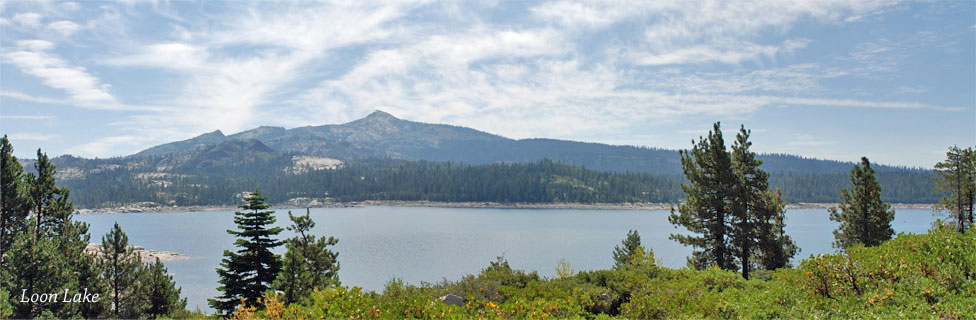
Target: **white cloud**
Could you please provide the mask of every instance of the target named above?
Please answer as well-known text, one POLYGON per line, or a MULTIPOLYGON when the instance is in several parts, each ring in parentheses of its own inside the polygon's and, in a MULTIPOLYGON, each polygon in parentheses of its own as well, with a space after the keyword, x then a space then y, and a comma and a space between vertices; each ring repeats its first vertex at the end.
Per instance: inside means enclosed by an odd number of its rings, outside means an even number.
POLYGON ((810 41, 803 39, 795 40, 791 39, 778 46, 764 45, 759 45, 752 43, 739 43, 723 48, 705 45, 698 45, 666 52, 661 54, 643 53, 634 53, 634 59, 637 64, 654 66, 661 65, 718 62, 729 64, 737 64, 744 61, 753 60, 763 57, 773 59, 779 54, 789 54, 798 49, 804 48, 810 41))
POLYGON ((54 118, 54 116, 48 115, 0 115, 0 119, 15 120, 49 120, 54 118))
POLYGON ((71 21, 65 20, 61 20, 48 24, 47 28, 58 33, 63 36, 66 37, 70 36, 81 28, 81 26, 71 21))
POLYGON ((117 104, 114 98, 109 92, 110 85, 100 83, 99 79, 89 74, 84 67, 75 66, 47 51, 54 47, 53 43, 42 40, 25 40, 17 42, 18 50, 8 51, 3 53, 4 62, 11 63, 19 67, 22 72, 38 77, 47 85, 53 88, 62 89, 68 92, 70 98, 77 103, 98 108, 113 108, 117 104))
POLYGON ((139 149, 141 145, 151 140, 151 138, 143 135, 126 135, 122 136, 116 136, 100 138, 92 142, 70 147, 66 150, 68 154, 85 157, 100 157, 125 155, 133 153, 139 149))
POLYGON ((40 26, 40 21, 43 17, 41 15, 33 12, 26 12, 24 13, 19 13, 15 15, 12 20, 23 26, 35 28, 40 26))
POLYGON ((7 136, 12 141, 50 141, 58 138, 58 135, 52 134, 27 133, 12 133, 7 136))
POLYGON ((23 93, 12 91, 0 90, 0 97, 7 97, 19 100, 32 102, 46 104, 68 104, 69 102, 63 99, 56 99, 44 97, 40 97, 28 95, 23 93))

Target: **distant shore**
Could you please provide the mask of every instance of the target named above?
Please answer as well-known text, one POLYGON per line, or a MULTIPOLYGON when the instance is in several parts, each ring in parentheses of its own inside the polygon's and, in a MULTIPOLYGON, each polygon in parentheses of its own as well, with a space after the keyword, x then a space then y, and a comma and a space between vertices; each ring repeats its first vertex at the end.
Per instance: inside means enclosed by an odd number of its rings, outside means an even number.
MULTIPOLYGON (((381 200, 367 200, 369 201, 349 202, 309 203, 300 206, 292 203, 273 205, 272 210, 277 210, 311 208, 333 208, 379 206, 404 207, 474 208, 527 209, 572 209, 595 210, 669 210, 677 204, 665 203, 522 203, 474 202, 401 201, 381 200)), ((85 214, 129 213, 152 212, 184 212, 207 211, 234 211, 239 209, 235 206, 166 206, 143 203, 109 208, 89 209, 78 209, 76 213, 85 214)), ((838 203, 797 203, 787 204, 786 209, 825 209, 838 206, 838 203)), ((933 209, 934 204, 905 204, 897 203, 890 206, 895 209, 933 209)))

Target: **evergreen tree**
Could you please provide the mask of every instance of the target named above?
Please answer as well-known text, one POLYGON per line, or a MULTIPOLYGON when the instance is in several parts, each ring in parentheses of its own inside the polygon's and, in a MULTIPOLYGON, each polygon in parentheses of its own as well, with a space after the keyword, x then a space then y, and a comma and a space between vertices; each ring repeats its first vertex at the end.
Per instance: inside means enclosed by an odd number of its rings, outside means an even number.
POLYGON ((34 163, 37 174, 31 173, 26 174, 26 180, 29 185, 29 193, 31 208, 34 215, 38 217, 36 221, 35 236, 45 233, 56 233, 60 227, 69 219, 74 210, 72 205, 68 198, 68 188, 57 187, 55 177, 56 172, 55 167, 50 161, 47 155, 38 149, 37 154, 38 160, 34 163))
POLYGON ((779 190, 777 192, 765 191, 756 209, 757 219, 761 222, 756 227, 756 233, 758 237, 757 249, 758 265, 765 270, 773 270, 788 266, 790 259, 798 253, 799 249, 785 230, 785 203, 781 198, 779 190))
POLYGON ((867 246, 875 246, 891 238, 894 232, 891 226, 895 211, 881 201, 881 188, 875 177, 869 161, 866 157, 862 157, 860 164, 853 167, 850 174, 851 188, 841 190, 841 201, 839 208, 830 208, 830 220, 840 222, 838 229, 833 232, 835 237, 834 248, 846 248, 859 244, 867 246))
POLYGON ((133 318, 139 315, 140 297, 138 288, 139 270, 141 259, 128 244, 128 238, 119 225, 115 223, 112 230, 102 238, 101 260, 103 267, 104 276, 108 283, 112 305, 113 316, 125 318, 133 318))
MULTIPOLYGON (((14 309, 13 318, 28 319, 41 316, 45 310, 54 315, 53 311, 64 307, 63 303, 51 302, 31 302, 23 303, 19 301, 21 294, 61 292, 67 279, 70 268, 59 256, 58 243, 52 237, 35 237, 37 225, 35 216, 30 216, 26 222, 26 230, 16 235, 8 253, 8 267, 4 271, 4 287, 13 289, 18 291, 10 292, 11 300, 14 309)), ((66 319, 71 316, 61 316, 66 319)))
POLYGON ((312 277, 301 249, 296 242, 288 240, 284 242, 287 250, 284 256, 283 263, 283 267, 274 284, 274 288, 283 292, 283 298, 285 303, 293 303, 297 302, 307 295, 313 288, 312 281, 312 277))
POLYGON ((748 279, 751 267, 755 262, 750 260, 758 246, 759 235, 755 229, 761 224, 765 224, 769 221, 761 220, 759 214, 764 194, 768 191, 768 174, 759 168, 762 162, 756 158, 755 153, 749 150, 752 144, 748 139, 751 133, 742 126, 732 147, 732 166, 735 179, 730 187, 732 191, 729 203, 731 207, 731 244, 740 265, 743 278, 748 279))
POLYGON ((0 141, 0 269, 4 269, 6 265, 5 253, 11 246, 15 235, 24 228, 24 223, 29 213, 29 200, 25 195, 26 191, 23 181, 23 169, 16 157, 12 156, 13 148, 5 134, 0 141))
POLYGON ((286 240, 287 250, 284 261, 284 266, 275 287, 285 292, 285 300, 290 301, 296 301, 315 288, 323 288, 341 285, 338 277, 339 263, 337 259, 338 253, 328 248, 337 244, 339 240, 333 237, 316 237, 310 233, 316 224, 311 218, 308 208, 305 215, 295 216, 289 211, 289 218, 292 222, 288 230, 298 233, 296 237, 286 240))
POLYGON ((226 230, 229 234, 237 236, 235 246, 241 248, 236 252, 225 250, 221 266, 217 271, 220 277, 218 290, 224 293, 220 296, 209 300, 209 304, 216 309, 230 315, 240 303, 240 299, 244 298, 246 304, 250 306, 259 306, 258 300, 274 281, 283 266, 279 256, 272 253, 271 249, 279 246, 283 243, 273 237, 280 233, 283 228, 277 227, 269 227, 275 222, 274 211, 262 211, 271 207, 264 202, 267 198, 261 196, 258 190, 244 198, 247 204, 239 206, 243 211, 235 212, 235 221, 239 230, 226 230))
POLYGON ((641 245, 641 241, 640 236, 637 230, 630 230, 624 240, 622 240, 621 246, 615 246, 613 254, 613 258, 615 262, 614 268, 621 268, 630 264, 641 245))
POLYGON ((785 234, 785 204, 781 199, 780 194, 771 192, 768 184, 769 174, 759 168, 763 161, 757 159, 756 154, 749 150, 752 144, 749 139, 751 132, 742 126, 732 147, 732 161, 735 178, 731 196, 732 227, 731 242, 744 278, 748 279, 752 268, 759 267, 770 270, 786 266, 797 250, 791 238, 785 234), (759 260, 752 260, 755 256, 759 260))
MULTIPOLYGON (((4 252, 7 256, 7 264, 3 269, 2 282, 6 287, 27 289, 21 292, 43 293, 61 292, 65 289, 77 291, 82 283, 96 282, 97 276, 89 272, 90 265, 84 265, 84 248, 87 244, 87 224, 70 221, 74 210, 72 203, 68 199, 69 193, 67 189, 59 187, 54 183, 55 168, 44 153, 38 148, 38 161, 34 163, 38 174, 29 173, 25 175, 22 181, 27 192, 23 193, 26 199, 22 198, 20 210, 28 209, 35 214, 25 221, 9 246, 10 250, 4 252)), ((97 306, 62 303, 18 303, 15 312, 16 317, 30 317, 45 316, 67 318, 81 316, 80 312, 97 315, 97 306)), ((7 164, 9 176, 14 177, 18 175, 15 166, 7 164)), ((12 150, 9 143, 2 148, 12 150)), ((12 156, 3 160, 14 160, 12 156)), ((13 296, 20 297, 16 291, 13 296)))
POLYGON ((706 139, 702 139, 689 151, 681 151, 682 166, 689 183, 681 185, 687 196, 685 203, 679 206, 678 215, 673 208, 669 221, 673 224, 682 226, 692 232, 701 235, 671 235, 671 239, 677 240, 684 245, 692 245, 697 249, 689 260, 690 265, 699 268, 715 265, 725 270, 741 270, 742 276, 747 279, 752 269, 759 267, 766 269, 785 266, 796 251, 796 246, 784 231, 785 206, 778 192, 774 194, 769 190, 769 174, 759 168, 762 163, 754 152, 749 150, 752 144, 749 140, 751 132, 741 126, 731 153, 726 150, 718 122, 706 139))
POLYGON ((937 208, 949 211, 952 219, 956 224, 957 231, 961 233, 972 227, 973 221, 974 193, 976 193, 976 159, 973 148, 962 149, 953 145, 946 154, 946 160, 935 164, 936 177, 934 193, 947 193, 940 201, 937 208))
POLYGON ((682 226, 695 235, 672 234, 669 238, 675 240, 684 245, 689 245, 695 248, 688 262, 690 266, 701 269, 714 265, 727 270, 735 270, 735 264, 728 237, 730 232, 728 224, 730 217, 729 206, 731 187, 735 178, 732 168, 731 157, 726 150, 719 123, 715 123, 707 138, 700 138, 691 150, 680 150, 682 167, 688 182, 680 184, 686 195, 685 202, 679 205, 676 211, 673 207, 668 220, 673 224, 682 226))
POLYGON ((167 274, 167 269, 157 257, 154 264, 144 264, 140 273, 140 287, 144 290, 139 294, 144 297, 146 305, 143 309, 143 315, 147 316, 151 318, 156 318, 170 314, 176 311, 185 309, 187 302, 185 298, 181 299, 180 296, 181 289, 176 287, 171 275, 167 274))

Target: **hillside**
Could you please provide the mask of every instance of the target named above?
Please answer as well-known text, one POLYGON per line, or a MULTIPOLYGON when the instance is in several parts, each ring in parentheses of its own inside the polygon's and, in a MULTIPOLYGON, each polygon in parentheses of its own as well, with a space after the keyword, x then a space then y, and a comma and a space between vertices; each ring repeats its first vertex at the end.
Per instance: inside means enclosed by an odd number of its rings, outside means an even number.
MULTIPOLYGON (((62 155, 52 160, 58 168, 58 182, 73 189, 72 198, 78 206, 88 208, 114 206, 137 202, 151 202, 161 205, 232 205, 236 203, 235 195, 257 188, 276 191, 274 203, 310 199, 346 201, 378 200, 482 201, 509 202, 678 202, 683 197, 679 185, 683 181, 678 152, 671 150, 547 139, 511 139, 467 128, 402 120, 380 110, 362 119, 343 124, 288 129, 265 126, 230 135, 215 131, 190 139, 152 147, 131 156, 107 159, 88 159, 62 155)), ((782 190, 784 200, 791 202, 836 202, 841 188, 849 186, 848 173, 853 163, 803 158, 784 154, 760 155, 765 170, 771 172, 770 185, 782 190)), ((883 187, 882 199, 899 203, 935 203, 941 196, 931 193, 933 171, 877 165, 878 178, 883 187)), ((30 160, 25 160, 25 169, 31 170, 30 160)))
MULTIPOLYGON (((358 160, 374 158, 386 158, 407 160, 448 161, 467 164, 535 162, 544 158, 599 171, 632 172, 645 172, 662 175, 681 174, 680 159, 676 150, 602 144, 538 138, 516 140, 468 128, 441 124, 429 124, 400 119, 382 111, 377 111, 364 118, 343 124, 302 127, 289 129, 265 126, 226 136, 218 130, 189 139, 155 146, 134 154, 130 158, 161 156, 205 148, 230 140, 256 139, 279 153, 298 154, 347 160, 358 160)), ((822 173, 831 172, 848 172, 853 163, 805 158, 782 154, 760 155, 765 170, 773 172, 822 173)), ((880 171, 900 169, 879 164, 876 169, 880 171)))

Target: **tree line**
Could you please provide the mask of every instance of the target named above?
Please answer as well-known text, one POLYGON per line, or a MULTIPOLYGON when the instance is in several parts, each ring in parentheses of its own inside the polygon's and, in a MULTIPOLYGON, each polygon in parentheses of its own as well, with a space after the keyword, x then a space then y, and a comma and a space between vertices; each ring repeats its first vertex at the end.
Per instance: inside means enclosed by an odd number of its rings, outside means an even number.
POLYGON ((91 236, 88 231, 89 224, 73 220, 74 207, 69 198, 70 190, 55 184, 55 167, 44 153, 38 149, 34 172, 26 173, 12 153, 14 149, 5 135, 0 142, 0 192, 2 199, 0 210, 0 318, 101 318, 108 317, 125 318, 148 317, 153 318, 185 312, 186 300, 180 298, 180 292, 161 261, 143 262, 128 243, 128 238, 117 223, 102 239, 101 249, 94 252, 87 249, 91 236))
POLYGON ((276 219, 273 211, 267 210, 270 206, 258 190, 243 198, 247 204, 239 206, 242 210, 235 212, 235 220, 238 230, 227 230, 228 234, 238 237, 234 244, 239 249, 235 251, 226 250, 217 272, 220 277, 218 291, 223 292, 220 296, 209 300, 209 304, 223 314, 229 316, 239 309, 249 306, 260 307, 264 305, 261 299, 269 289, 281 291, 285 303, 293 303, 305 300, 313 290, 339 286, 338 269, 339 271, 338 253, 328 248, 337 244, 339 240, 333 237, 316 237, 310 233, 315 224, 307 210, 305 215, 296 216, 287 212, 292 224, 286 228, 298 234, 294 237, 282 241, 276 237, 283 229, 279 227, 272 227, 276 219), (274 254, 271 250, 284 244, 287 249, 283 260, 280 255, 274 254))
MULTIPOLYGON (((786 266, 798 250, 789 235, 785 235, 784 208, 780 190, 773 191, 768 184, 770 175, 759 168, 761 162, 750 150, 749 131, 741 126, 731 151, 727 150, 719 124, 715 123, 713 129, 689 149, 680 152, 684 174, 688 182, 680 184, 686 195, 685 201, 671 211, 669 222, 690 231, 690 235, 672 234, 670 238, 694 249, 687 265, 700 270, 713 266, 726 270, 741 271, 743 278, 748 279, 750 270, 758 268, 772 270, 786 266)), ((882 201, 882 187, 867 157, 862 157, 860 163, 854 165, 849 174, 849 186, 840 190, 839 205, 829 209, 829 219, 840 223, 834 233, 833 247, 845 250, 857 246, 874 247, 892 238, 895 230, 890 226, 896 212, 891 205, 882 201)), ((945 160, 935 165, 937 175, 929 192, 944 195, 936 209, 949 211, 948 221, 961 234, 972 228, 976 189, 976 154, 972 148, 951 147, 945 160)), ((635 232, 624 241, 624 247, 613 254, 616 259, 639 246, 639 238, 635 232)))

